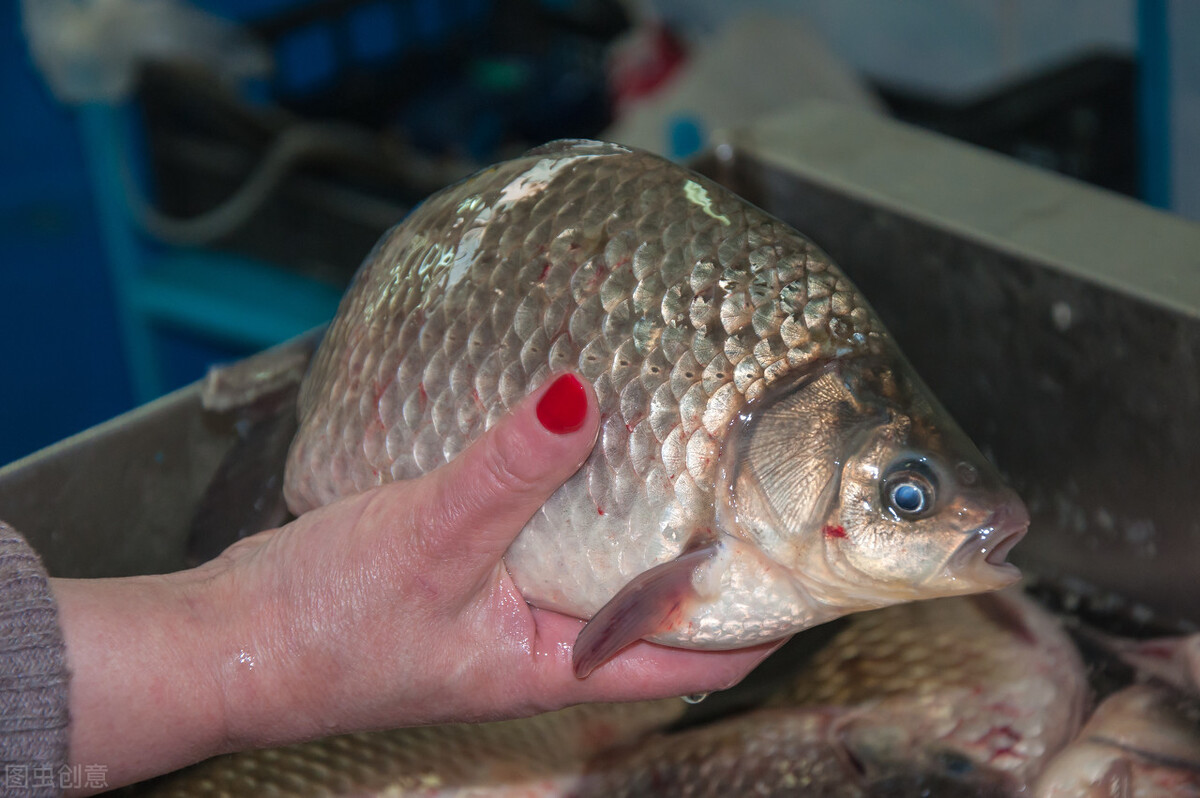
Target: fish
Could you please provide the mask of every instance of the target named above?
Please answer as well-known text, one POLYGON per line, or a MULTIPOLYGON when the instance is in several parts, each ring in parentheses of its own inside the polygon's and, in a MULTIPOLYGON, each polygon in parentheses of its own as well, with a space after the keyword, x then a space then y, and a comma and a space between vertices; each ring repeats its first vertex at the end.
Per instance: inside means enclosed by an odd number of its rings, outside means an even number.
MULTIPOLYGON (((1033 780, 1051 755, 1065 746, 1078 732, 1090 703, 1087 670, 1071 638, 1058 619, 1014 587, 1002 592, 895 606, 855 617, 829 647, 817 653, 781 700, 801 705, 870 708, 872 736, 882 739, 879 728, 903 728, 911 738, 974 764, 1008 774, 1019 788, 1033 780)), ((859 758, 907 761, 907 756, 864 755, 859 747, 859 758)), ((852 741, 857 721, 841 727, 844 739, 852 741)))
POLYGON ((628 743, 678 720, 686 708, 677 698, 621 704, 580 705, 532 717, 487 723, 442 725, 342 735, 285 747, 223 755, 125 790, 124 795, 145 798, 240 798, 269 795, 279 798, 308 798, 315 795, 351 798, 466 798, 470 796, 497 798, 564 798, 577 783, 585 763, 606 749, 628 743))
POLYGON ((1111 695, 1102 702, 1075 741, 1054 759, 1036 784, 1032 794, 1037 798, 1200 798, 1200 709, 1195 700, 1163 686, 1144 684, 1130 686, 1111 695))
MULTIPOLYGON (((615 752, 592 761, 578 785, 564 794, 572 798, 723 798, 727 796, 753 796, 763 798, 803 795, 807 798, 881 798, 887 796, 1006 798, 1014 794, 1006 775, 940 754, 931 761, 921 761, 919 747, 906 752, 914 757, 904 763, 886 762, 886 772, 868 771, 839 738, 839 725, 845 713, 829 707, 801 710, 766 709, 673 736, 654 737, 633 748, 615 752)), ((908 748, 914 741, 907 739, 890 743, 908 748)))
POLYGON ((738 649, 777 639, 843 615, 899 602, 1001 589, 1020 577, 1005 557, 1029 527, 1026 507, 925 387, 867 302, 841 270, 808 238, 706 178, 654 155, 614 144, 569 139, 535 149, 434 194, 382 238, 356 274, 300 388, 298 431, 288 455, 284 488, 287 505, 297 514, 388 482, 412 479, 452 460, 525 396, 558 374, 573 369, 594 386, 602 419, 596 445, 584 465, 530 519, 504 556, 507 570, 528 603, 587 621, 572 650, 575 672, 582 678, 636 639, 694 649, 738 649))
POLYGON ((844 629, 759 710, 704 727, 658 735, 595 758, 572 795, 582 798, 654 796, 801 795, 859 798, 870 796, 1017 796, 1025 793, 1055 753, 1063 749, 1081 728, 1090 690, 1083 661, 1058 620, 1019 593, 1009 592, 898 605, 852 617, 844 629))

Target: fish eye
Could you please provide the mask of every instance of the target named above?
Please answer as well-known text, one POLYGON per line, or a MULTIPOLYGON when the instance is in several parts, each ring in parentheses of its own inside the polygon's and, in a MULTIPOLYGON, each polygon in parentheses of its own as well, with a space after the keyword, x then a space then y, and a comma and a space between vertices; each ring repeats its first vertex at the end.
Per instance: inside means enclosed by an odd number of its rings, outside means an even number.
POLYGON ((940 751, 934 757, 945 773, 954 776, 964 776, 970 774, 976 769, 976 765, 969 757, 954 751, 940 751))
POLYGON ((918 461, 907 461, 894 468, 884 481, 883 492, 887 506, 897 515, 906 520, 915 520, 925 515, 932 509, 935 499, 935 490, 934 479, 926 466, 918 461))

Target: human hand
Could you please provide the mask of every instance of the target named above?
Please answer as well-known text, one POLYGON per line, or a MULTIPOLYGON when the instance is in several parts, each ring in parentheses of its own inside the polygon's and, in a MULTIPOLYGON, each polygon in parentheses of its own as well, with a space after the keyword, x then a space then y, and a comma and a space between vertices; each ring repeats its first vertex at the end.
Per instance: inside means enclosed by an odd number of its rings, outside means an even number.
POLYGON ((140 779, 219 752, 290 742, 354 730, 520 716, 582 702, 633 700, 724 689, 750 671, 774 646, 724 652, 696 652, 637 642, 582 681, 573 676, 570 650, 583 622, 526 605, 503 565, 503 554, 530 516, 585 460, 596 438, 600 418, 592 389, 568 384, 557 427, 572 430, 552 433, 539 419, 539 404, 552 385, 537 391, 452 463, 419 479, 381 487, 308 513, 285 527, 244 539, 206 566, 166 577, 54 582, 75 677, 72 683, 72 761, 98 762, 104 755, 130 766, 110 769, 110 784, 140 779))

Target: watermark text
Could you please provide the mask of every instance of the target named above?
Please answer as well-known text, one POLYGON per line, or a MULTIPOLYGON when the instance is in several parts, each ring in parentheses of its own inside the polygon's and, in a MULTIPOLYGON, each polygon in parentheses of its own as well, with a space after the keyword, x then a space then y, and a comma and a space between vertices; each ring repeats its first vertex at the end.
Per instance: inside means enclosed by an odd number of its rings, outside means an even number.
POLYGON ((49 789, 94 789, 103 790, 108 788, 106 765, 88 764, 62 765, 57 768, 47 765, 15 764, 6 764, 4 771, 4 785, 7 793, 22 790, 49 789))

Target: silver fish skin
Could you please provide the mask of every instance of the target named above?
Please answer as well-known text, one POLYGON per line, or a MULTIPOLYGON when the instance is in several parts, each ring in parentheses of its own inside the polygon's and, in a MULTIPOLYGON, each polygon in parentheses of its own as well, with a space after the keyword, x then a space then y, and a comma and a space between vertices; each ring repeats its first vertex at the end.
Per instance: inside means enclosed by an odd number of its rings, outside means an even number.
POLYGON ((1036 798, 1200 798, 1200 708, 1193 699, 1156 685, 1136 685, 1117 692, 1101 703, 1076 740, 1055 758, 1037 783, 1033 793, 1036 798))
POLYGON ((610 752, 593 762, 575 795, 613 797, 670 796, 801 795, 864 798, 871 796, 1023 796, 1049 760, 1073 738, 1081 726, 1088 693, 1084 664, 1058 621, 1016 591, 915 603, 858 615, 761 711, 686 732, 656 736, 627 750, 610 752))
POLYGON ((332 798, 561 798, 576 785, 586 761, 608 748, 626 744, 679 719, 685 705, 676 699, 648 702, 584 705, 524 719, 480 724, 459 724, 344 735, 282 748, 243 752, 217 757, 170 775, 126 789, 123 794, 137 798, 310 798, 317 795, 332 798))
POLYGON ((506 555, 507 568, 524 597, 534 605, 591 620, 574 648, 575 667, 581 676, 638 638, 689 648, 736 648, 772 640, 847 613, 914 599, 998 589, 1019 576, 1003 559, 1029 524, 1025 508, 922 385, 859 292, 823 252, 802 235, 711 181, 648 153, 596 142, 557 142, 491 168, 434 195, 382 239, 355 277, 301 387, 300 428, 289 455, 284 493, 296 514, 390 481, 411 479, 450 461, 526 395, 561 371, 575 370, 592 383, 600 402, 602 426, 591 458, 528 523, 506 555))

